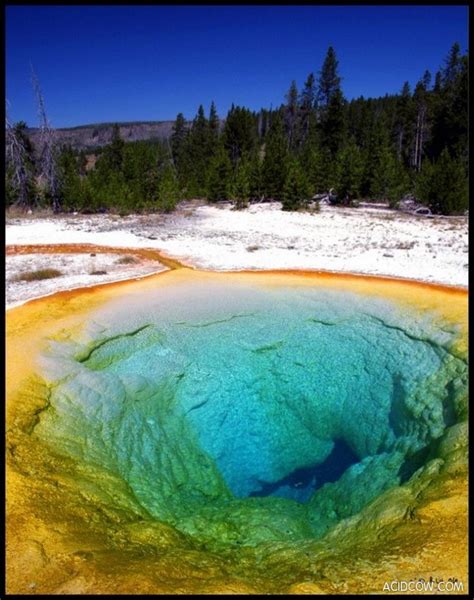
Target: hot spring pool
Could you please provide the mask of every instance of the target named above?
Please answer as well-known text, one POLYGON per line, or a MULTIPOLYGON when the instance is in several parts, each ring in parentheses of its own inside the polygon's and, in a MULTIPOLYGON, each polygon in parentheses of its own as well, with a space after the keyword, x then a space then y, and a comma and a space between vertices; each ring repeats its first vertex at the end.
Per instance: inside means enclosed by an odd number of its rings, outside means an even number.
MULTIPOLYGON (((170 547, 185 547, 220 564, 222 581, 241 580, 270 590, 272 585, 262 583, 273 565, 287 584, 319 580, 307 568, 308 558, 333 546, 348 547, 347 534, 364 537, 364 527, 383 530, 388 509, 390 527, 406 520, 407 512, 416 510, 416 494, 463 463, 467 406, 467 370, 464 323, 446 315, 446 307, 431 301, 424 305, 413 289, 389 293, 390 283, 339 284, 294 276, 218 275, 180 272, 160 276, 159 283, 133 284, 126 293, 113 295, 65 321, 57 318, 37 350, 33 380, 22 390, 23 398, 37 390, 22 443, 44 453, 34 459, 36 477, 43 467, 50 482, 34 495, 43 511, 64 511, 67 520, 69 494, 79 494, 83 519, 95 515, 90 524, 95 533, 111 518, 123 539, 122 561, 131 532, 145 522, 148 531, 143 559, 162 547, 163 530, 171 537, 170 547), (278 549, 291 553, 274 559, 278 549), (292 566, 299 555, 305 566, 292 566), (378 523, 376 506, 384 507, 378 523)), ((129 542, 137 550, 141 537, 129 542)), ((77 505, 68 520, 77 519, 77 505)))

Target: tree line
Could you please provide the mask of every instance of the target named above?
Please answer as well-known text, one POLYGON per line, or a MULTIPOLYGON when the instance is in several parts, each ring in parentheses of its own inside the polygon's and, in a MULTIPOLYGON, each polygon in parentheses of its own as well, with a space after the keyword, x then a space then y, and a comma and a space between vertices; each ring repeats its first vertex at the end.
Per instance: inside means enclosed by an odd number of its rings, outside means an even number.
POLYGON ((468 207, 468 58, 455 42, 435 78, 426 70, 413 90, 406 81, 399 94, 374 99, 361 97, 348 101, 344 96, 335 50, 330 46, 317 77, 311 72, 301 88, 293 80, 280 108, 255 112, 244 107, 232 105, 224 120, 220 119, 213 102, 207 115, 201 104, 192 122, 187 122, 182 113, 178 113, 170 140, 161 141, 123 142, 115 125, 111 143, 97 151, 93 157, 95 164, 91 166, 85 154, 69 147, 55 148, 55 183, 41 172, 41 158, 26 134, 26 124, 7 125, 6 206, 18 204, 22 206, 49 205, 65 210, 172 211, 180 199, 204 198, 211 202, 232 200, 237 208, 244 208, 250 201, 279 200, 285 210, 304 209, 315 195, 330 192, 335 202, 350 204, 360 198, 387 201, 394 207, 406 194, 411 194, 437 214, 458 214, 468 207))

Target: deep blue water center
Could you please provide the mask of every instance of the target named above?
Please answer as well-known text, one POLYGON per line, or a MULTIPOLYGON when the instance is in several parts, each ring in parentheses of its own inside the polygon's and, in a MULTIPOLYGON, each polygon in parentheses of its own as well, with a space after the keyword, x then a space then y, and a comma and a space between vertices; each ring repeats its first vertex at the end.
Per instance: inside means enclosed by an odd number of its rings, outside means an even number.
POLYGON ((359 460, 357 456, 347 444, 344 440, 334 440, 334 447, 327 459, 322 463, 310 467, 297 469, 282 479, 271 484, 263 482, 261 489, 250 493, 249 496, 259 497, 266 496, 275 496, 292 499, 304 503, 310 499, 314 491, 325 483, 337 481, 342 474, 352 465, 357 463, 359 460))
MULTIPOLYGON (((212 283, 183 283, 118 300, 97 311, 80 340, 52 344, 45 370, 53 384, 50 410, 36 431, 71 454, 120 474, 150 515, 172 522, 184 530, 205 529, 214 506, 226 511, 225 523, 230 524, 242 498, 258 509, 277 510, 266 501, 277 496, 303 519, 315 537, 342 518, 354 514, 378 494, 409 479, 423 464, 437 440, 456 419, 457 401, 466 390, 467 364, 450 351, 457 331, 434 314, 420 313, 381 298, 308 286, 294 287, 212 283)), ((275 528, 282 518, 267 517, 275 528)))

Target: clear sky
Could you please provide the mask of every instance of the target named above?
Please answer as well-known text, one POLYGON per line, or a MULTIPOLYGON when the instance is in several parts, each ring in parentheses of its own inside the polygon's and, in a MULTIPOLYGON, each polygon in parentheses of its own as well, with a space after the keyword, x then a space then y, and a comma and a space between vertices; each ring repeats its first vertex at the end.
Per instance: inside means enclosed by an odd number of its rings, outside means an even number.
POLYGON ((468 6, 246 6, 7 6, 6 11, 6 90, 10 116, 14 121, 22 119, 31 127, 37 124, 36 108, 30 80, 30 61, 34 66, 42 86, 49 118, 55 127, 114 121, 173 120, 180 111, 188 118, 193 118, 201 102, 208 113, 211 100, 215 101, 220 116, 224 117, 232 102, 256 110, 280 105, 293 78, 301 88, 310 71, 317 76, 329 45, 333 45, 338 57, 344 95, 349 99, 360 96, 375 97, 398 92, 405 80, 415 85, 427 68, 433 73, 441 66, 453 43, 458 40, 464 53, 468 44, 468 6))

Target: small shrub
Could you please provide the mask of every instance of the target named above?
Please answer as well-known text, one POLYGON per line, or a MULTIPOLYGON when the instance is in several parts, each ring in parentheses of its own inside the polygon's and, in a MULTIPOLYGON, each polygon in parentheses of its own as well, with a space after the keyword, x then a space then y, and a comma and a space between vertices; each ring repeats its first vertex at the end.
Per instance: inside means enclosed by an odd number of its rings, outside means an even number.
POLYGON ((118 265, 119 264, 123 264, 124 265, 129 264, 133 264, 138 262, 136 258, 132 256, 127 255, 120 258, 116 261, 118 265))
POLYGON ((41 280, 58 277, 63 275, 63 273, 56 269, 41 269, 34 271, 29 271, 23 272, 12 278, 13 281, 28 281, 26 282, 41 280))
POLYGON ((259 249, 261 247, 257 245, 251 245, 253 246, 249 246, 245 249, 249 252, 253 252, 259 249))
POLYGON ((395 245, 395 248, 400 249, 412 249, 416 244, 416 242, 415 241, 411 241, 409 242, 400 242, 395 245))

